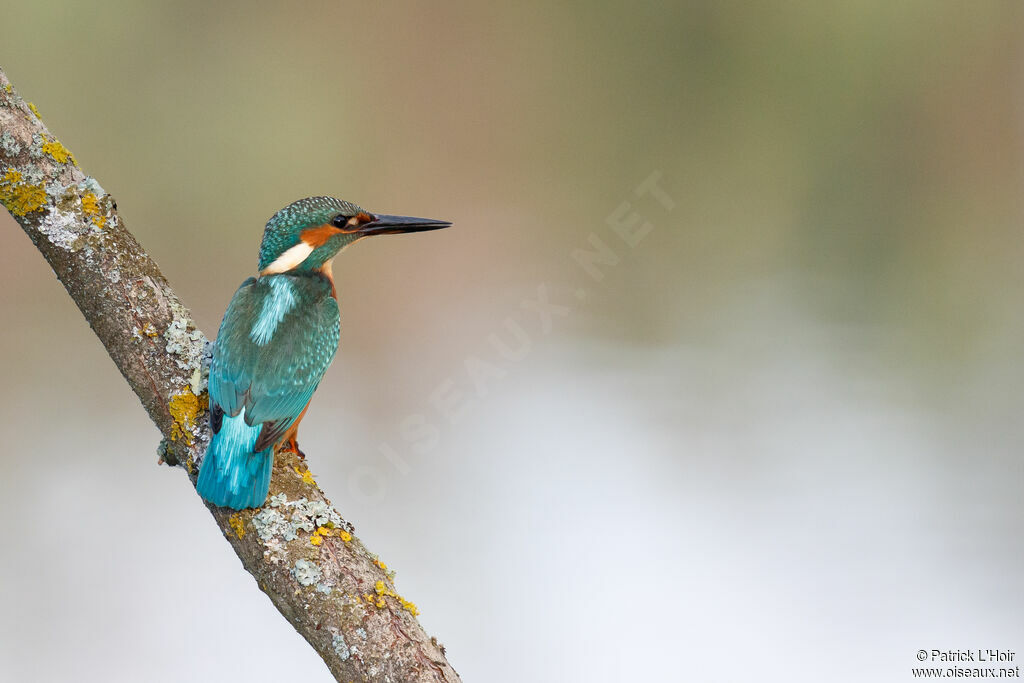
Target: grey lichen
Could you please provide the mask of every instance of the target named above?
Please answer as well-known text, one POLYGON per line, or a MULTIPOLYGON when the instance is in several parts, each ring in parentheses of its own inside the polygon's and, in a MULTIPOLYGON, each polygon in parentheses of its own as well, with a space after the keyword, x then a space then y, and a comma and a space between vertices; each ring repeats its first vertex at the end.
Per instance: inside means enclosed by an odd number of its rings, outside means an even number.
POLYGON ((304 497, 294 501, 289 501, 286 495, 282 493, 270 497, 270 508, 291 509, 291 527, 293 531, 302 530, 312 533, 317 527, 328 527, 344 529, 350 533, 354 532, 354 527, 344 519, 333 509, 323 501, 310 501, 304 497))
POLYGON ((84 191, 91 192, 98 197, 102 197, 107 194, 95 178, 89 176, 79 183, 79 187, 84 191))
MULTIPOLYGON (((48 200, 43 217, 37 227, 40 233, 46 237, 49 242, 65 250, 74 251, 85 249, 88 255, 94 251, 85 238, 97 234, 101 231, 93 222, 83 218, 80 211, 82 193, 96 189, 102 192, 102 188, 94 180, 88 179, 76 184, 65 185, 55 180, 46 182, 44 187, 48 200)), ((37 167, 29 165, 24 176, 27 182, 35 184, 42 182, 43 176, 42 170, 37 167)))
POLYGON ((44 143, 42 136, 38 133, 33 133, 32 140, 28 150, 29 157, 33 159, 38 159, 42 158, 43 154, 42 148, 44 143))
POLYGON ((12 158, 20 154, 22 149, 21 146, 12 134, 8 131, 4 131, 2 135, 0 135, 0 151, 7 157, 12 158))
POLYGON ((287 541, 294 540, 297 536, 295 528, 278 510, 264 508, 254 516, 252 522, 260 539, 266 544, 273 542, 279 537, 287 541))
POLYGON ((189 384, 190 388, 194 395, 199 395, 206 385, 204 382, 204 369, 201 367, 196 367, 190 377, 189 384))
POLYGON ((314 523, 307 518, 302 511, 297 510, 292 513, 291 522, 295 531, 302 530, 311 533, 316 529, 314 523))
POLYGON ((321 570, 316 564, 305 559, 298 559, 295 563, 292 574, 298 583, 303 586, 309 586, 318 582, 321 576, 321 570))
POLYGON ((23 98, 16 92, 12 89, 0 88, 0 100, 6 101, 8 105, 15 109, 21 109, 24 104, 23 98))
MULTIPOLYGON (((295 501, 289 501, 285 493, 272 495, 268 505, 253 516, 252 522, 254 529, 265 547, 265 556, 272 562, 276 563, 286 558, 286 549, 284 544, 296 540, 301 532, 311 535, 320 527, 330 527, 344 529, 350 533, 354 533, 354 527, 322 501, 309 501, 304 497, 295 501)), ((329 593, 333 590, 329 579, 319 591, 329 593)), ((314 583, 320 581, 318 576, 314 583)))
POLYGON ((38 230, 54 245, 66 250, 74 250, 78 248, 76 242, 80 236, 77 231, 80 225, 79 217, 71 212, 65 211, 48 204, 44 215, 38 226, 38 230))
MULTIPOLYGON (((166 352, 175 356, 175 360, 178 367, 184 370, 193 370, 202 366, 204 354, 205 338, 201 331, 194 329, 189 330, 189 315, 187 310, 177 302, 171 302, 173 318, 163 335, 167 343, 165 348, 166 352)), ((193 393, 200 393, 193 388, 193 393)))
POLYGON ((340 527, 344 524, 344 520, 335 511, 322 501, 312 501, 305 506, 304 513, 310 516, 317 526, 329 526, 340 527))
POLYGON ((45 190, 48 196, 54 197, 58 197, 62 195, 65 189, 65 186, 57 180, 53 180, 46 183, 45 190))
POLYGON ((333 634, 332 643, 332 647, 334 651, 342 661, 347 661, 352 654, 344 638, 340 633, 333 634))
MULTIPOLYGON (((42 168, 30 164, 24 167, 22 174, 23 181, 30 184, 39 184, 43 182, 45 174, 42 168)), ((49 196, 60 196, 63 192, 64 186, 58 183, 55 187, 60 188, 49 196)))

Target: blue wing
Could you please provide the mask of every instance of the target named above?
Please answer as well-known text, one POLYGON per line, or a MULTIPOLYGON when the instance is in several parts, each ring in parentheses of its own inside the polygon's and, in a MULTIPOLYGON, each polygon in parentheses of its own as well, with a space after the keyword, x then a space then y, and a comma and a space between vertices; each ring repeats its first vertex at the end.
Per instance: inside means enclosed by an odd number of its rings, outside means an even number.
POLYGON ((281 275, 246 280, 234 296, 223 319, 214 350, 209 379, 209 392, 213 404, 230 418, 244 412, 244 423, 254 427, 263 425, 254 449, 258 451, 274 445, 301 414, 318 386, 337 349, 340 332, 340 315, 328 280, 318 274, 302 275, 281 275))

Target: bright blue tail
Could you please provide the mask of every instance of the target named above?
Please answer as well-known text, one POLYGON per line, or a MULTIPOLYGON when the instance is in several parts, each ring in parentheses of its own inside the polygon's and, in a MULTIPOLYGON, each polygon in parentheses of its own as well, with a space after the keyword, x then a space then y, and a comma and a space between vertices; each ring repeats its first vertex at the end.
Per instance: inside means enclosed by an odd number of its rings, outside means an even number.
POLYGON ((239 509, 262 506, 268 494, 273 462, 273 449, 252 453, 262 425, 250 426, 244 422, 244 410, 235 417, 224 416, 219 432, 214 434, 201 465, 197 486, 197 490, 201 497, 217 506, 239 509))

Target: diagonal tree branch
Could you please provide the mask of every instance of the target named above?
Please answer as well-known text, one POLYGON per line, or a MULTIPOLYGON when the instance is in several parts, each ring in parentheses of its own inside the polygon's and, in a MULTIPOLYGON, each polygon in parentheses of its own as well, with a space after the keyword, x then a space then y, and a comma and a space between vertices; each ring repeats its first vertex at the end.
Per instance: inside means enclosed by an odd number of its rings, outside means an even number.
MULTIPOLYGON (((162 460, 185 468, 193 485, 208 440, 206 374, 203 363, 207 342, 155 264, 124 226, 112 197, 81 170, 73 156, 46 128, 33 105, 25 103, 0 69, 0 201, 22 227, 56 273, 163 435, 162 460)), ((276 453, 270 501, 263 509, 238 512, 211 507, 211 513, 245 567, 281 613, 314 648, 338 681, 460 681, 436 640, 428 637, 416 619, 417 608, 396 593, 391 572, 354 536, 352 527, 334 510, 300 458, 286 450, 276 453)))

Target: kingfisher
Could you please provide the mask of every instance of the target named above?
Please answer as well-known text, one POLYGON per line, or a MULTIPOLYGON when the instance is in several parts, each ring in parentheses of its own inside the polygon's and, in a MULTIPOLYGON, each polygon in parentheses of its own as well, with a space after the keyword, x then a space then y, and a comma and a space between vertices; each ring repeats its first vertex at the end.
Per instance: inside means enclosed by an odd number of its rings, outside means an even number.
POLYGON ((275 448, 282 445, 297 451, 297 428, 337 349, 340 337, 340 316, 332 270, 333 259, 342 249, 367 236, 434 230, 451 226, 451 222, 403 216, 373 214, 349 202, 324 195, 298 200, 275 213, 266 224, 259 252, 258 276, 247 279, 235 293, 223 317, 213 351, 209 377, 211 440, 201 464, 196 491, 213 505, 239 510, 263 505, 269 490, 275 448))

